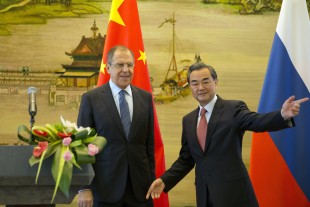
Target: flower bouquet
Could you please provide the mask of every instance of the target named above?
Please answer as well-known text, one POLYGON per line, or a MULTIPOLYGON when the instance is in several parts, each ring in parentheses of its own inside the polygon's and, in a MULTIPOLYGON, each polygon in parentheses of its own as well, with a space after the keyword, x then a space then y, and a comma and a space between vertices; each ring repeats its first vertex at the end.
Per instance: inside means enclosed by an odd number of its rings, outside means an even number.
POLYGON ((29 160, 30 167, 38 163, 38 168, 35 182, 37 183, 43 161, 50 156, 54 155, 51 168, 52 175, 55 182, 55 186, 51 204, 54 201, 58 187, 68 198, 69 194, 69 190, 72 178, 73 166, 82 169, 80 164, 95 163, 95 155, 102 150, 106 143, 106 138, 97 135, 94 129, 90 128, 77 127, 77 125, 61 118, 61 122, 53 125, 47 124, 44 126, 33 126, 31 131, 24 125, 19 126, 18 131, 18 135, 19 139, 32 145, 34 145, 33 154, 29 160))

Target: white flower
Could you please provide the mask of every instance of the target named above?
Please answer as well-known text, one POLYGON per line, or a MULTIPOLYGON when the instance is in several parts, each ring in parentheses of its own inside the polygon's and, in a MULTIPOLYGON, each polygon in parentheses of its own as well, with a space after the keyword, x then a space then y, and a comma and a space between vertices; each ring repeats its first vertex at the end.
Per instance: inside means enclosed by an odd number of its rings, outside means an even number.
POLYGON ((67 120, 64 120, 62 116, 60 118, 63 126, 66 128, 66 132, 68 132, 68 133, 73 131, 73 130, 77 128, 77 126, 75 122, 73 123, 67 120))
POLYGON ((88 127, 85 128, 81 126, 79 127, 76 126, 75 129, 76 131, 80 131, 87 130, 88 132, 89 135, 91 131, 91 129, 92 128, 88 127))
POLYGON ((76 123, 73 123, 67 120, 64 120, 62 116, 60 118, 63 125, 63 126, 67 127, 74 128, 77 126, 76 123))

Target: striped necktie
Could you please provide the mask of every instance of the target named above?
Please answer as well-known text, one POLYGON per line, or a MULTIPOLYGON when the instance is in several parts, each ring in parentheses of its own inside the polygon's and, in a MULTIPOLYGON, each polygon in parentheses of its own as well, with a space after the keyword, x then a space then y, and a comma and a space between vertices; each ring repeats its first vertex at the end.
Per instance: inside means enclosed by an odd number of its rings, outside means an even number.
POLYGON ((126 134, 127 140, 129 135, 130 130, 131 122, 129 109, 128 104, 125 98, 126 91, 125 90, 121 90, 119 93, 119 103, 121 119, 123 126, 124 130, 126 134))

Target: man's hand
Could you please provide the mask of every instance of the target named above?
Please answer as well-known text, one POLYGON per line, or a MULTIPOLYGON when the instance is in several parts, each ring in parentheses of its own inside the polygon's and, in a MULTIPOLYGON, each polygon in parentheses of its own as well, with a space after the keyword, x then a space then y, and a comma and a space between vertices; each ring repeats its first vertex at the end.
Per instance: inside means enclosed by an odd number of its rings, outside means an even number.
POLYGON ((152 199, 156 199, 160 197, 160 195, 163 191, 165 187, 165 185, 161 178, 159 178, 155 180, 151 185, 147 193, 146 198, 147 200, 150 196, 151 194, 152 199))
POLYGON ((92 207, 93 205, 93 198, 92 191, 87 189, 88 190, 81 190, 83 191, 79 192, 78 197, 78 207, 92 207))
POLYGON ((286 120, 298 115, 300 110, 300 104, 305 102, 309 101, 309 99, 308 97, 297 100, 295 100, 295 96, 292 96, 288 98, 284 103, 281 110, 281 113, 284 119, 286 120))

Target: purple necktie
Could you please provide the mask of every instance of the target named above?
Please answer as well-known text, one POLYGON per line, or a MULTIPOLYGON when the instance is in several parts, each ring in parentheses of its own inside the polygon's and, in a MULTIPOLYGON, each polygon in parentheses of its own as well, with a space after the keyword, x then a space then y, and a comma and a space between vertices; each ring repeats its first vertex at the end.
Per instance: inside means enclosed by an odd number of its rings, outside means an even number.
POLYGON ((207 132, 207 122, 205 114, 208 111, 204 108, 201 109, 200 117, 201 115, 197 130, 197 135, 198 141, 200 145, 202 150, 204 151, 205 149, 206 138, 207 132))

